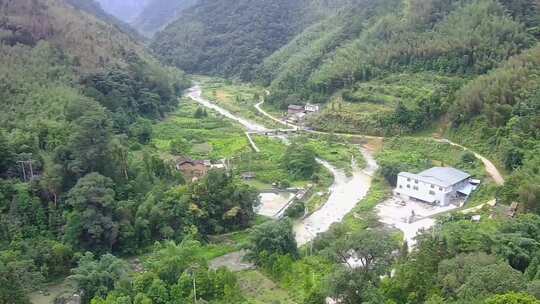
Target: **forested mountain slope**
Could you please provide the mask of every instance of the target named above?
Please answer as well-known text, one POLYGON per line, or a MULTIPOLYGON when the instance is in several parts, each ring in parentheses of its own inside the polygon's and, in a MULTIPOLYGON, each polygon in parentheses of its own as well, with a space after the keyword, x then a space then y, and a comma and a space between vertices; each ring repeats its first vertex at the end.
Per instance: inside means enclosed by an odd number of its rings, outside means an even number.
POLYGON ((339 89, 352 87, 356 83, 380 78, 391 73, 430 71, 445 75, 455 75, 466 76, 483 74, 511 56, 533 45, 538 29, 538 9, 536 0, 529 0, 520 7, 513 1, 449 1, 441 0, 419 1, 364 1, 343 12, 308 29, 288 45, 266 60, 261 70, 261 77, 272 84, 274 100, 281 102, 292 93, 298 99, 322 101, 339 89))
POLYGON ((298 31, 299 23, 298 16, 302 8, 300 0, 254 1, 240 0, 242 1, 221 0, 215 1, 203 0, 193 7, 183 12, 175 22, 170 25, 163 31, 157 34, 152 44, 152 48, 168 63, 175 65, 193 73, 209 73, 227 75, 237 75, 247 79, 251 76, 254 65, 284 44, 298 31))
POLYGON ((331 14, 347 3, 356 2, 355 0, 344 0, 334 1, 322 0, 314 1, 298 0, 254 1, 242 0, 238 1, 226 0, 213 1, 209 0, 201 0, 193 7, 182 12, 176 20, 155 36, 151 47, 166 62, 174 65, 192 73, 200 73, 213 74, 250 79, 255 78, 254 69, 262 60, 287 43, 298 33, 307 26, 317 20, 322 16, 331 14))
POLYGON ((19 43, 27 45, 34 45, 41 40, 47 40, 73 57, 75 64, 80 66, 84 70, 91 70, 117 64, 126 66, 126 58, 132 53, 138 56, 143 57, 142 46, 135 42, 132 38, 118 30, 115 26, 105 22, 91 15, 84 10, 79 10, 67 3, 74 3, 74 0, 64 1, 60 0, 40 1, 18 0, 4 0, 0 1, 1 8, 2 28, 5 33, 1 40, 8 45, 13 45, 19 43))
POLYGON ((130 23, 141 33, 150 37, 154 35, 157 31, 161 30, 171 22, 175 20, 182 11, 196 4, 199 0, 155 0, 148 3, 135 19, 130 23))
POLYGON ((96 0, 69 0, 66 2, 73 6, 90 14, 105 22, 110 24, 115 25, 125 32, 136 38, 140 38, 140 34, 133 28, 128 24, 112 15, 106 12, 96 0))
POLYGON ((507 171, 512 173, 506 184, 498 193, 498 198, 503 202, 509 203, 515 201, 523 203, 526 209, 535 212, 539 212, 538 200, 540 196, 540 43, 534 48, 512 58, 500 67, 472 81, 456 93, 456 101, 449 112, 452 123, 450 134, 457 139, 490 155, 501 162, 507 171))
POLYGON ((139 245, 127 238, 134 223, 136 207, 131 200, 142 197, 156 184, 163 186, 182 181, 168 166, 153 154, 141 152, 141 145, 147 143, 152 120, 161 118, 178 104, 177 96, 190 84, 181 71, 162 67, 135 41, 116 27, 70 5, 66 0, 1 0, 0 5, 0 161, 0 303, 28 303, 28 293, 42 284, 67 275, 73 266, 75 252, 90 250, 96 252, 132 250, 139 245))

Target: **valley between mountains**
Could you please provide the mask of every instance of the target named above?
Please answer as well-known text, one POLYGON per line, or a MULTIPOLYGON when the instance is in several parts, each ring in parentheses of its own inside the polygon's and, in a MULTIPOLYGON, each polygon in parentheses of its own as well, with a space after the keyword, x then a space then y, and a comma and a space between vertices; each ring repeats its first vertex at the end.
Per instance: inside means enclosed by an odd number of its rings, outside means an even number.
POLYGON ((540 304, 540 2, 536 0, 20 0, 0 0, 0 304, 289 304, 540 304))

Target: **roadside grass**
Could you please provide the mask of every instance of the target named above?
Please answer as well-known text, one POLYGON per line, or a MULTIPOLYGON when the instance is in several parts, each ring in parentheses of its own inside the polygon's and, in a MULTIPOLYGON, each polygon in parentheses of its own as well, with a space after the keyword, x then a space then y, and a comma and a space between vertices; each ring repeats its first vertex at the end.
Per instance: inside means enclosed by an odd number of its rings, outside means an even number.
POLYGON ((251 150, 247 150, 240 154, 234 161, 235 168, 239 173, 246 172, 253 172, 256 174, 255 181, 261 185, 270 185, 270 189, 273 183, 279 183, 284 181, 293 182, 284 166, 282 166, 282 159, 287 147, 280 140, 270 138, 263 136, 252 136, 253 140, 259 148, 261 152, 257 153, 251 150))
MULTIPOLYGON (((261 189, 267 189, 272 188, 273 184, 280 184, 284 182, 288 183, 292 187, 304 188, 309 184, 313 185, 316 189, 327 188, 332 184, 333 178, 330 172, 323 168, 319 171, 317 181, 299 179, 295 179, 291 177, 281 162, 286 152, 287 147, 283 142, 276 138, 269 138, 265 136, 253 136, 254 141, 261 151, 260 154, 250 150, 245 151, 233 160, 237 173, 248 172, 254 172, 256 175, 255 179, 248 182, 261 189)), ((341 152, 345 150, 345 146, 336 144, 337 150, 341 152)), ((311 141, 307 141, 308 146, 312 145, 311 141)))
POLYGON ((342 223, 345 228, 345 231, 350 232, 360 231, 364 229, 378 225, 378 220, 375 212, 375 208, 378 204, 391 197, 392 193, 391 187, 385 179, 379 176, 374 176, 376 177, 372 180, 372 184, 367 194, 355 207, 351 212, 346 215, 342 223))
POLYGON ((316 191, 308 200, 305 205, 306 211, 306 215, 307 215, 311 214, 321 208, 328 199, 330 194, 327 188, 325 189, 317 189, 322 191, 316 191))
POLYGON ((437 142, 428 138, 404 137, 385 138, 383 150, 377 156, 377 160, 383 165, 399 165, 403 169, 416 173, 430 168, 434 166, 451 166, 464 171, 479 179, 486 179, 488 176, 481 161, 476 159, 470 163, 464 162, 462 158, 465 152, 463 149, 443 142, 437 142))
POLYGON ((477 152, 490 159, 490 161, 494 163, 503 176, 510 175, 503 164, 502 156, 495 152, 499 150, 495 148, 495 144, 490 139, 494 135, 492 130, 484 117, 480 117, 473 120, 471 123, 462 125, 457 128, 448 129, 445 135, 454 142, 464 145, 473 151, 477 152))
POLYGON ((283 119, 287 115, 287 111, 276 106, 267 102, 265 102, 262 106, 261 108, 266 112, 271 115, 279 119, 283 119))
POLYGON ((203 90, 203 97, 214 102, 218 105, 224 108, 230 112, 239 116, 258 123, 270 128, 277 128, 282 126, 259 113, 254 106, 261 101, 265 94, 264 89, 261 87, 243 83, 238 83, 218 78, 210 77, 203 77, 199 76, 195 79, 200 82, 203 90))
POLYGON ((309 135, 309 139, 307 146, 313 149, 319 158, 323 159, 339 169, 344 170, 349 176, 352 172, 352 161, 353 157, 358 167, 363 168, 366 164, 357 146, 342 138, 329 135, 309 135))

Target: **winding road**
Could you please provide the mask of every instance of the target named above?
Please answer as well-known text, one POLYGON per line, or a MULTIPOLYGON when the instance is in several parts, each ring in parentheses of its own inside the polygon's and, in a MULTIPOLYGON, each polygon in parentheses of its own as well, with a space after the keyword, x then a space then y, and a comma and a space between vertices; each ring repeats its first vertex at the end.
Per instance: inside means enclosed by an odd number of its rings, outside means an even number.
MULTIPOLYGON (((486 171, 497 185, 503 185, 505 181, 503 176, 494 164, 490 160, 478 153, 473 151, 465 146, 455 143, 446 138, 426 137, 433 140, 438 142, 445 143, 461 148, 465 151, 469 151, 473 153, 477 159, 481 161, 484 165, 486 171)), ((277 118, 265 111, 262 107, 264 103, 264 99, 255 105, 255 107, 259 113, 281 124, 286 126, 297 130, 302 128, 301 127, 281 120, 277 118)), ((365 135, 356 134, 334 133, 304 129, 306 130, 303 131, 315 134, 328 135, 334 135, 351 137, 355 138, 380 139, 384 139, 384 137, 365 135)), ((269 95, 269 93, 266 89, 266 94, 269 95)))

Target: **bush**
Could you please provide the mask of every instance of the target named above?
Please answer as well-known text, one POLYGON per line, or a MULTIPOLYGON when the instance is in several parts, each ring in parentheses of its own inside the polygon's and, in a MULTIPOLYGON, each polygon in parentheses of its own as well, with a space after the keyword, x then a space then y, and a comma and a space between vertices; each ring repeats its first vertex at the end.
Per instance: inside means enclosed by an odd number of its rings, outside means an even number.
POLYGON ((296 201, 298 202, 295 202, 285 210, 285 216, 286 216, 290 218, 299 218, 303 216, 305 212, 305 203, 300 201, 296 201))

